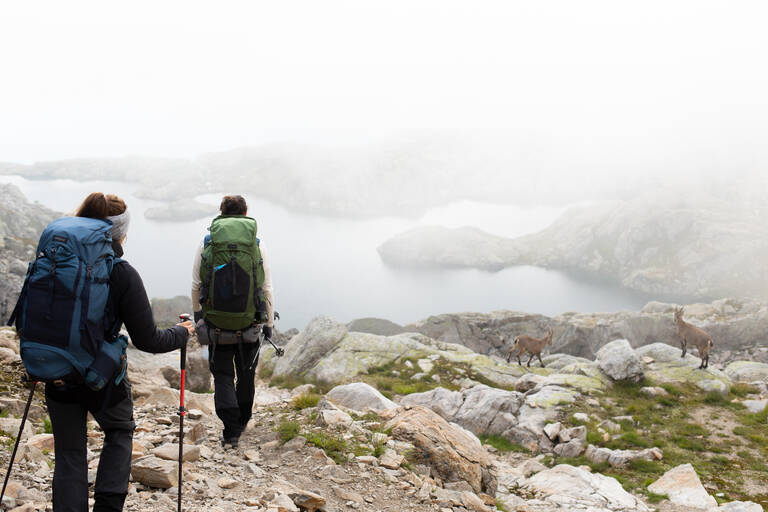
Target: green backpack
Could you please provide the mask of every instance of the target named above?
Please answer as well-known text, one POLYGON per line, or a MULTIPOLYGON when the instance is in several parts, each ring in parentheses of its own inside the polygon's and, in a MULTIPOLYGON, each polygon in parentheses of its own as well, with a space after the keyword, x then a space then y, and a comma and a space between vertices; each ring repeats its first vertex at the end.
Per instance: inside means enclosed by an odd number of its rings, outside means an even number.
POLYGON ((242 330, 256 323, 266 322, 266 304, 262 290, 265 278, 264 268, 257 236, 257 222, 253 219, 242 215, 232 216, 222 215, 214 219, 210 227, 210 235, 206 236, 200 267, 202 316, 204 320, 213 327, 225 330, 242 330))

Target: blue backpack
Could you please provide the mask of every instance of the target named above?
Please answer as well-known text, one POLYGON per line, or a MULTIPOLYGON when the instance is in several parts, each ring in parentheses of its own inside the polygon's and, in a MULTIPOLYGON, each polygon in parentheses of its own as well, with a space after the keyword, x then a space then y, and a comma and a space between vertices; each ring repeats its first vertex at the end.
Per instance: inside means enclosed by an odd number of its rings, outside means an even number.
POLYGON ((111 221, 79 217, 64 217, 54 221, 43 231, 38 244, 35 261, 30 264, 18 302, 9 321, 9 325, 15 324, 20 340, 20 355, 30 378, 37 381, 52 382, 79 375, 90 388, 96 390, 103 389, 112 378, 118 384, 124 376, 127 366, 125 351, 127 339, 114 331, 120 327, 107 325, 110 277, 114 265, 119 261, 112 248, 111 221))

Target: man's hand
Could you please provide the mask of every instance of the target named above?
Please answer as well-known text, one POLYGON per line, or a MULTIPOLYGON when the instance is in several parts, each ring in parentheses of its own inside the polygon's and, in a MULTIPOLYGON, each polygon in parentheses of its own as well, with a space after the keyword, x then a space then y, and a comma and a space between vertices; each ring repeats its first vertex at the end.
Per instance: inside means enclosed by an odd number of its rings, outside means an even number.
POLYGON ((188 320, 183 322, 176 324, 177 326, 181 326, 187 329, 187 330, 189 334, 190 335, 194 334, 195 329, 195 325, 192 321, 188 320))
POLYGON ((266 338, 271 339, 272 337, 273 331, 272 327, 270 327, 266 325, 265 324, 262 328, 262 332, 265 337, 266 338))

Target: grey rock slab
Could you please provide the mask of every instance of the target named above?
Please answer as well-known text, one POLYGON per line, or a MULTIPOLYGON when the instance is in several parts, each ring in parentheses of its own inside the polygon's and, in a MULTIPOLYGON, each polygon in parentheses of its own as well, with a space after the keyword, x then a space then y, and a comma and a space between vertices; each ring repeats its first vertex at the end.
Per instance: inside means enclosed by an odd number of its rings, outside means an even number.
MULTIPOLYGON (((152 454, 162 459, 169 460, 178 460, 179 450, 179 443, 167 443, 169 444, 164 444, 152 450, 152 454)), ((183 451, 183 462, 192 462, 197 460, 200 458, 201 448, 197 445, 184 444, 183 451)))
POLYGON ((131 475, 134 480, 150 487, 161 488, 170 488, 178 483, 178 463, 168 460, 164 460, 152 455, 133 461, 131 469, 131 475))
POLYGON ((750 382, 757 381, 768 382, 768 364, 764 363, 749 361, 734 361, 725 368, 724 372, 732 381, 741 382, 750 382))
POLYGON ((565 457, 570 458, 577 457, 583 453, 585 449, 585 442, 581 439, 576 438, 569 441, 565 443, 557 444, 554 448, 554 453, 561 457, 565 457))
POLYGON ((621 339, 612 341, 601 348, 597 353, 597 362, 600 369, 609 377, 615 381, 625 381, 638 382, 642 380, 644 376, 643 365, 640 358, 630 345, 629 341, 625 339, 621 339))
POLYGON ((358 411, 365 411, 369 410, 380 411, 397 408, 396 404, 382 395, 379 391, 368 384, 359 382, 337 386, 332 389, 326 394, 326 398, 337 405, 350 409, 358 411))
POLYGON ((745 400, 741 403, 752 413, 759 413, 765 410, 766 407, 768 407, 768 399, 764 399, 762 400, 745 400))
POLYGON ((652 448, 641 450, 612 450, 608 448, 589 445, 585 453, 585 457, 592 462, 597 464, 607 462, 614 467, 625 467, 633 460, 645 460, 649 461, 660 460, 663 458, 663 452, 658 448, 652 448))
POLYGON ((716 510, 719 512, 763 512, 762 506, 756 503, 752 502, 735 501, 720 505, 720 507, 716 510))
POLYGON ((691 464, 683 464, 667 471, 663 476, 648 486, 648 490, 656 494, 667 495, 671 503, 678 505, 701 509, 705 510, 709 510, 717 507, 717 503, 714 497, 710 496, 705 489, 691 464))
POLYGON ((591 473, 583 469, 568 465, 561 464, 549 469, 539 472, 523 482, 522 487, 536 493, 538 498, 544 502, 569 510, 580 508, 594 508, 600 510, 606 509, 611 511, 632 512, 649 512, 648 508, 641 500, 626 492, 616 479, 595 473, 591 473))

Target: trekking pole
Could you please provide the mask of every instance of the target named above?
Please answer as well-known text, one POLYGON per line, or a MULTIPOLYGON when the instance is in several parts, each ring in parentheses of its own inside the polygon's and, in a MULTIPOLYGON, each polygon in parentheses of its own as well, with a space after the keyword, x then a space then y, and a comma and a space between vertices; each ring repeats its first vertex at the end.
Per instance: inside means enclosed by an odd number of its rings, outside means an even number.
POLYGON ((31 404, 36 387, 38 381, 32 381, 32 385, 21 422, 19 430, 11 457, 8 470, 6 474, 2 489, 0 493, 0 501, 2 501, 8 483, 12 468, 17 452, 31 404))
MULTIPOLYGON (((265 336, 264 338, 268 341, 271 346, 275 349, 277 357, 281 357, 283 356, 285 352, 283 348, 278 347, 272 342, 271 338, 265 336)), ((279 320, 280 316, 278 312, 274 311, 273 315, 275 320, 279 320)))
MULTIPOLYGON (((180 419, 179 442, 178 495, 177 511, 182 512, 182 489, 183 467, 184 418, 186 414, 184 403, 185 379, 186 353, 187 345, 186 339, 181 348, 180 365, 180 402, 179 413, 180 419)), ((182 322, 190 320, 190 314, 180 314, 179 317, 182 322)))

